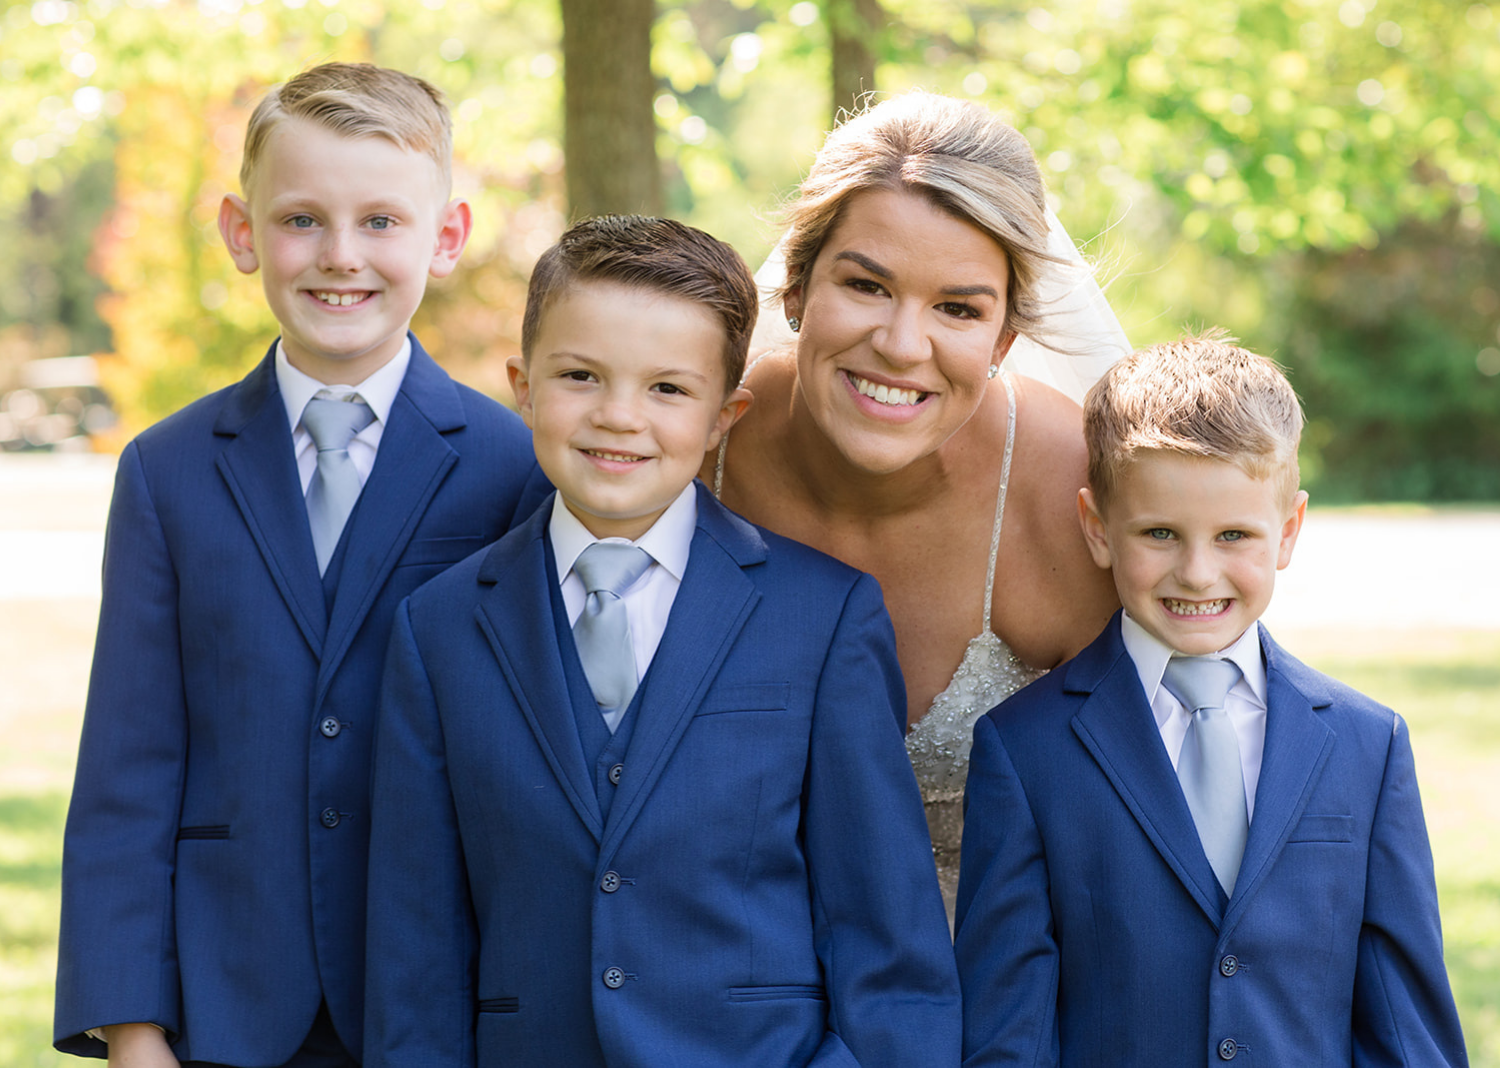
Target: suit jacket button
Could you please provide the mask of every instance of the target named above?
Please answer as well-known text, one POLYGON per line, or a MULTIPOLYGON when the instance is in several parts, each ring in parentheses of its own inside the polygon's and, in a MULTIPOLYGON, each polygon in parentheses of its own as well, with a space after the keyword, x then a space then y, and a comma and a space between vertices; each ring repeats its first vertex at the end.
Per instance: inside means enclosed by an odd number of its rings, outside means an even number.
POLYGON ((618 989, 625 984, 625 976, 621 968, 615 967, 610 967, 605 970, 602 977, 604 984, 610 989, 618 989))
POLYGON ((614 893, 621 887, 621 880, 617 872, 611 870, 606 872, 602 878, 600 884, 600 889, 605 893, 614 893))
POLYGON ((1220 962, 1219 967, 1221 974, 1225 977, 1231 977, 1236 974, 1239 968, 1239 963, 1235 955, 1230 954, 1223 957, 1220 962))
POLYGON ((623 764, 616 763, 608 770, 608 779, 612 785, 618 785, 621 779, 623 771, 623 764))
POLYGON ((324 809, 320 815, 320 819, 323 826, 330 829, 338 826, 341 820, 341 814, 334 808, 330 807, 324 809))
POLYGON ((1235 1040, 1227 1038, 1219 1043, 1217 1050, 1219 1058, 1226 1061, 1233 1060, 1238 1051, 1238 1046, 1235 1040))
POLYGON ((326 738, 333 738, 339 735, 342 729, 342 725, 336 717, 332 716, 327 716, 320 721, 319 730, 326 738))

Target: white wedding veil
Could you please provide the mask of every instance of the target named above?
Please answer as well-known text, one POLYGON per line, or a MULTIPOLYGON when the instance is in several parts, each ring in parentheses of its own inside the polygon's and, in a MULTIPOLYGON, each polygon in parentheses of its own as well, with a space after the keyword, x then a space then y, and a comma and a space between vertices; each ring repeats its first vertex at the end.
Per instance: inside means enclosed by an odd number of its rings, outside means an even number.
MULTIPOLYGON (((1044 272, 1038 286, 1038 299, 1049 338, 1059 347, 1053 348, 1025 336, 1017 338, 1004 362, 1005 369, 1047 384, 1080 402, 1090 386, 1113 364, 1132 349, 1092 270, 1050 207, 1045 214, 1049 230, 1047 251, 1061 263, 1043 263, 1044 272)), ((761 298, 761 309, 750 345, 752 353, 771 348, 791 347, 795 340, 775 295, 785 280, 785 264, 778 244, 755 275, 761 298)))

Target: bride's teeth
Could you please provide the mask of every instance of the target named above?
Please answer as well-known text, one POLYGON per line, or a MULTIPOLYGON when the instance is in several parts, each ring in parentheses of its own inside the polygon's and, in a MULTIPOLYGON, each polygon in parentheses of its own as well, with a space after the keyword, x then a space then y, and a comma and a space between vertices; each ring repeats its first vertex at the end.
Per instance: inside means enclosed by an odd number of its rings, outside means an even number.
POLYGON ((896 406, 909 406, 916 405, 924 395, 920 391, 903 389, 874 383, 859 377, 850 375, 858 392, 880 403, 896 406))

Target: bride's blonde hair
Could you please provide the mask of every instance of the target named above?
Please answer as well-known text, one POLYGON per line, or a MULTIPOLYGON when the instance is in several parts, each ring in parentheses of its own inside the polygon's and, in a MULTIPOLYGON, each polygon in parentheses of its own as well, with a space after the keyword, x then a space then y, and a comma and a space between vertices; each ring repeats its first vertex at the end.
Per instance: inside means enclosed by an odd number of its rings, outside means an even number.
POLYGON ((935 207, 982 230, 1002 248, 1009 262, 1006 329, 1035 338, 1040 332, 1041 309, 1035 290, 1045 263, 1060 262, 1047 252, 1045 187, 1031 147, 1022 134, 981 106, 925 91, 912 91, 866 108, 830 132, 796 198, 786 209, 787 231, 783 246, 788 278, 778 294, 783 300, 800 286, 853 196, 868 190, 912 191, 928 199, 935 207))

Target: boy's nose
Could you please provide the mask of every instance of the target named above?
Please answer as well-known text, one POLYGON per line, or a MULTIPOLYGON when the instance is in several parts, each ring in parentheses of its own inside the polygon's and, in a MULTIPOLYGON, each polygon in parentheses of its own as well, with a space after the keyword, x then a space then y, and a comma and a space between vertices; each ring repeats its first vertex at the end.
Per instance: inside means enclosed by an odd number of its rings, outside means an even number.
POLYGON ((1208 547, 1186 546, 1179 561, 1177 572, 1179 581, 1186 587, 1193 590, 1206 590, 1217 580, 1218 570, 1212 549, 1208 547))
POLYGON ((593 424, 599 428, 617 431, 632 431, 640 429, 644 423, 637 406, 628 399, 611 393, 602 398, 593 411, 593 424))
POLYGON ((320 251, 319 264, 320 270, 347 273, 357 270, 359 266, 358 247, 354 236, 343 228, 331 227, 327 232, 320 251))

